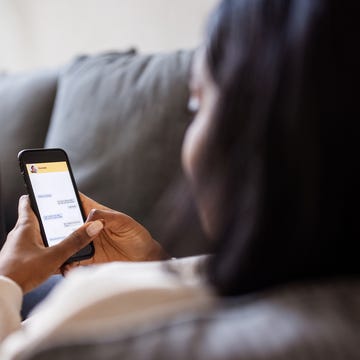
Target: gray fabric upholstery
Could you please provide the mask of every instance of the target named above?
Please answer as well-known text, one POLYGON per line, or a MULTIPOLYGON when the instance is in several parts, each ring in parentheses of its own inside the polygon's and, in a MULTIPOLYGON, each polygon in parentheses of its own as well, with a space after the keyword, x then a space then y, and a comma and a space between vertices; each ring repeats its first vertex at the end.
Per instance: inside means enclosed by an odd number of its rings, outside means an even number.
MULTIPOLYGON (((152 224, 154 220, 149 218, 158 202, 181 173, 180 152, 184 133, 190 120, 190 116, 187 110, 188 92, 188 82, 192 51, 177 52, 168 54, 139 55, 132 51, 125 53, 111 53, 88 57, 80 57, 69 66, 59 77, 58 91, 50 128, 46 140, 46 147, 60 147, 66 150, 70 159, 79 190, 108 206, 128 214, 142 223, 154 234, 152 224)), ((177 256, 182 255, 173 248, 170 250, 177 256)), ((194 253, 190 245, 186 255, 194 253)))
POLYGON ((2 198, 1 179, 1 170, 0 173, 0 250, 5 240, 5 224, 4 218, 3 203, 2 198))
POLYGON ((215 309, 201 312, 183 314, 161 321, 156 324, 145 325, 141 328, 131 329, 126 333, 100 334, 96 340, 64 345, 59 344, 40 350, 36 354, 28 355, 25 359, 42 359, 63 360, 71 358, 93 360, 97 359, 168 360, 188 359, 195 360, 205 359, 212 360, 222 359, 257 360, 360 360, 360 281, 340 281, 333 283, 318 285, 293 286, 244 297, 221 301, 215 309))
POLYGON ((24 148, 37 147, 43 147, 45 137, 50 119, 56 91, 57 71, 49 70, 41 70, 22 74, 0 75, 0 163, 2 179, 2 185, 3 205, 7 230, 11 229, 14 224, 17 217, 17 201, 20 195, 25 193, 24 187, 18 165, 17 156, 18 151, 24 148))

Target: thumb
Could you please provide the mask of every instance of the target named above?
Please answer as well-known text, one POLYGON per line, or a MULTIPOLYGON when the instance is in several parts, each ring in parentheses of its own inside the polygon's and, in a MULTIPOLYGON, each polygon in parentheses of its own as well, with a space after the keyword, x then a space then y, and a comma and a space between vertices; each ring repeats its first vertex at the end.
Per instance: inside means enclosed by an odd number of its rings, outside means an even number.
POLYGON ((28 195, 22 195, 19 200, 18 209, 18 222, 21 223, 25 223, 25 222, 34 220, 34 214, 31 208, 30 204, 30 200, 28 195))
POLYGON ((49 248, 48 248, 56 260, 61 265, 73 255, 80 250, 90 243, 92 239, 96 237, 104 227, 103 222, 99 220, 94 221, 86 223, 71 234, 60 243, 49 248))

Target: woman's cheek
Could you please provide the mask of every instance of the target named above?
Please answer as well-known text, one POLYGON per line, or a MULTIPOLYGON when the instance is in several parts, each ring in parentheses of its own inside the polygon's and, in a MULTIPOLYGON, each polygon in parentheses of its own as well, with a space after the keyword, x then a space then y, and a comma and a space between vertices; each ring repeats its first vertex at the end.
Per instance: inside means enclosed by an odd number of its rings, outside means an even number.
POLYGON ((203 136, 204 135, 200 120, 197 116, 187 130, 185 136, 182 148, 182 163, 185 173, 190 181, 192 182, 196 180, 196 169, 198 169, 201 159, 199 159, 201 148, 204 142, 203 136))
POLYGON ((202 155, 205 150, 205 129, 203 128, 205 125, 203 121, 197 117, 189 127, 186 133, 182 149, 182 162, 185 173, 194 193, 195 199, 203 229, 210 238, 212 234, 211 226, 209 220, 208 212, 210 208, 208 201, 209 200, 207 196, 204 197, 203 191, 207 188, 206 184, 201 184, 199 170, 201 167, 202 160, 202 155))

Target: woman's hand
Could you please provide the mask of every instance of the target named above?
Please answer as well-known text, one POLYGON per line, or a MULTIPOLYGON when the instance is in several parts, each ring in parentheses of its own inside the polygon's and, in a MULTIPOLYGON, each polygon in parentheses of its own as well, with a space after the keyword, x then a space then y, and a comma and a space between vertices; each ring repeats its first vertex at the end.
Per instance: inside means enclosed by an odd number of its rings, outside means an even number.
POLYGON ((82 226, 63 241, 55 246, 45 247, 42 240, 38 221, 30 206, 29 196, 22 196, 19 201, 19 215, 18 220, 14 228, 9 234, 3 248, 0 253, 0 274, 8 277, 16 282, 22 289, 24 293, 28 292, 43 282, 51 275, 57 272, 66 260, 89 243, 103 229, 103 224, 101 221, 89 222, 82 226))
POLYGON ((140 261, 163 260, 168 259, 169 255, 165 252, 158 242, 154 240, 146 229, 132 218, 124 214, 110 209, 81 194, 80 195, 85 213, 88 214, 88 221, 100 220, 104 222, 104 230, 94 239, 95 253, 93 258, 81 261, 82 265, 103 263, 113 261, 140 261))

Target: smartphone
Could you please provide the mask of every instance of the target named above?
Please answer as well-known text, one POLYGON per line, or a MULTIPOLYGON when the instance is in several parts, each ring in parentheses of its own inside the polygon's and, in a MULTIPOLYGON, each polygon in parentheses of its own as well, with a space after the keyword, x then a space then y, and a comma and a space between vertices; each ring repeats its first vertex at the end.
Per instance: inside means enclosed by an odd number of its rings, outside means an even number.
MULTIPOLYGON (((70 234, 84 224, 86 218, 83 210, 74 178, 66 152, 61 149, 26 149, 19 152, 18 157, 20 167, 30 199, 32 208, 38 218, 43 241, 46 246, 52 246, 57 244, 63 240, 70 234)), ((94 245, 91 243, 85 247, 68 259, 67 263, 90 258, 94 255, 94 245)))

